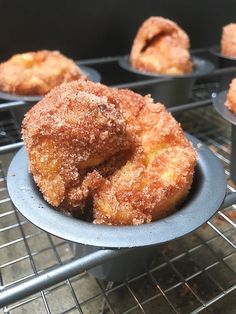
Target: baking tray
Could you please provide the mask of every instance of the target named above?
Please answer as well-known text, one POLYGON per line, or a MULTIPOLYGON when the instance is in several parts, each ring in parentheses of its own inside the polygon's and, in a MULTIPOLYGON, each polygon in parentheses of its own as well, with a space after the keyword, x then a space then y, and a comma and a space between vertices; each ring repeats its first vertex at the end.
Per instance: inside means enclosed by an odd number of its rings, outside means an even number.
MULTIPOLYGON (((103 257, 103 261, 94 255, 89 255, 87 259, 76 259, 70 243, 41 230, 24 218, 13 206, 6 189, 6 178, 7 170, 12 154, 20 145, 20 133, 13 118, 8 115, 4 118, 1 110, 0 119, 0 232, 0 307, 4 306, 0 312, 10 313, 82 313, 86 314, 105 313, 121 313, 125 314, 144 313, 197 313, 201 312, 222 313, 234 313, 236 306, 236 234, 235 205, 226 204, 205 224, 192 233, 162 245, 155 249, 156 255, 152 265, 140 275, 132 278, 128 281, 117 284, 95 279, 86 272, 81 272, 90 268, 92 262, 97 264, 108 260, 111 255, 110 250, 103 250, 99 252, 103 257)), ((188 105, 177 107, 181 112, 179 119, 184 129, 194 135, 211 149, 224 167, 228 183, 228 193, 235 191, 235 186, 229 177, 230 159, 230 124, 226 121, 209 105, 211 94, 220 88, 217 78, 213 75, 210 80, 195 86, 188 105), (203 103, 207 104, 202 108, 203 103)), ((83 63, 93 67, 98 66, 99 71, 102 75, 110 69, 115 73, 114 65, 120 57, 91 59, 83 63), (103 61, 106 65, 103 69, 103 61)), ((125 71, 123 71, 122 88, 128 88, 136 86, 136 80, 124 85, 128 80, 125 71)), ((5 107, 12 110, 14 102, 8 102, 5 107)), ((121 77, 114 76, 113 82, 120 83, 121 77)))

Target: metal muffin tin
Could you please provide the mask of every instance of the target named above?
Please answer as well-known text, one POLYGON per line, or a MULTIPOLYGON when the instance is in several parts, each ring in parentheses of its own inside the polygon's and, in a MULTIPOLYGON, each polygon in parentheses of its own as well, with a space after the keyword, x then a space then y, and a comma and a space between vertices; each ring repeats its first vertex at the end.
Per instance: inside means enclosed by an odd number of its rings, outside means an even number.
POLYGON ((218 64, 220 68, 235 66, 236 66, 236 58, 231 57, 223 55, 220 51, 220 47, 218 46, 214 46, 210 48, 209 51, 218 58, 218 64))
POLYGON ((158 74, 142 71, 137 70, 131 66, 129 60, 129 56, 125 56, 124 58, 119 59, 118 64, 125 70, 134 74, 137 80, 141 80, 145 78, 160 78, 160 83, 154 83, 151 87, 149 84, 148 88, 143 87, 141 88, 137 88, 136 91, 142 94, 151 94, 154 99, 158 101, 162 102, 168 107, 176 106, 188 102, 191 95, 192 89, 195 82, 197 78, 203 77, 211 73, 214 69, 214 65, 209 61, 198 57, 192 56, 192 60, 194 68, 193 72, 180 75, 176 75, 158 74))
POLYGON ((231 124, 231 154, 230 173, 231 178, 235 184, 236 182, 236 115, 233 114, 225 105, 227 94, 228 91, 223 91, 217 94, 213 94, 213 105, 216 111, 227 121, 231 124))
MULTIPOLYGON (((228 68, 231 67, 236 67, 236 58, 230 57, 223 55, 220 51, 220 47, 218 46, 213 46, 215 47, 211 47, 209 51, 216 57, 216 60, 219 68, 222 69, 228 68)), ((229 71, 228 73, 224 73, 224 75, 221 75, 219 81, 221 89, 222 90, 228 89, 229 85, 231 81, 236 75, 236 68, 235 71, 229 71)))
POLYGON ((28 163, 25 150, 24 148, 20 149, 15 156, 12 161, 8 171, 7 180, 8 192, 16 208, 31 222, 40 228, 52 234, 73 242, 76 255, 81 257, 90 253, 104 248, 121 249, 136 248, 127 253, 125 259, 120 257, 96 267, 90 271, 94 276, 105 280, 122 281, 140 273, 150 265, 155 257, 155 247, 160 244, 188 234, 200 226, 213 216, 223 202, 226 191, 226 181, 224 171, 220 163, 210 150, 191 135, 187 135, 189 139, 193 144, 198 154, 198 160, 191 190, 186 200, 180 207, 178 211, 168 217, 146 224, 135 226, 120 226, 98 225, 67 216, 53 208, 44 200, 28 170, 28 163))
POLYGON ((223 91, 217 94, 213 93, 212 97, 213 99, 213 105, 215 109, 223 118, 229 122, 234 126, 236 126, 236 115, 235 115, 224 105, 226 100, 227 94, 228 91, 223 91))
POLYGON ((8 173, 8 190, 11 198, 17 209, 30 221, 42 229, 50 233, 73 242, 100 247, 113 248, 123 248, 140 247, 159 244, 178 238, 194 230, 211 218, 219 208, 224 199, 226 188, 225 174, 220 163, 207 147, 192 136, 188 135, 189 140, 193 143, 198 155, 198 160, 191 191, 187 199, 177 212, 167 217, 148 224, 133 226, 120 226, 98 225, 67 216, 50 206, 43 198, 34 182, 32 176, 28 171, 28 163, 25 150, 24 148, 20 149, 12 160, 8 173), (214 188, 214 194, 211 193, 214 188))

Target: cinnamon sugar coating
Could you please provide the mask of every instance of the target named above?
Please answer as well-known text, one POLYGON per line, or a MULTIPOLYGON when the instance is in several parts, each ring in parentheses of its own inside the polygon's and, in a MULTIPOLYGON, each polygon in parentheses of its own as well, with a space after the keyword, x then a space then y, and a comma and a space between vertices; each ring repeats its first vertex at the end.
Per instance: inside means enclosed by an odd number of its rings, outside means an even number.
POLYGON ((128 148, 129 144, 128 137, 126 131, 126 123, 120 109, 107 98, 96 94, 99 90, 99 83, 97 86, 91 82, 79 81, 73 81, 73 82, 61 85, 55 88, 33 107, 29 111, 26 115, 22 127, 23 138, 28 152, 30 169, 36 182, 43 194, 46 200, 52 205, 57 207, 62 204, 70 210, 83 208, 85 200, 89 193, 89 189, 93 189, 103 179, 99 173, 93 168, 108 159, 116 153, 128 148), (86 169, 90 170, 88 173, 86 169))
POLYGON ((86 211, 86 202, 92 202, 94 223, 101 224, 123 225, 147 223, 153 220, 164 217, 175 211, 187 195, 191 186, 196 160, 196 154, 191 144, 186 138, 180 126, 162 104, 156 103, 148 96, 144 97, 129 90, 120 90, 89 82, 75 82, 64 84, 54 89, 41 101, 28 112, 23 122, 23 135, 29 158, 30 169, 37 184, 48 202, 59 209, 77 214, 86 211))
POLYGON ((189 49, 189 40, 188 36, 177 24, 170 20, 162 17, 150 17, 141 25, 134 40, 130 55, 130 62, 133 67, 139 70, 155 73, 172 74, 182 74, 191 72, 193 67, 192 64, 189 49))
POLYGON ((236 78, 234 78, 231 83, 230 86, 229 90, 228 91, 226 100, 225 105, 230 111, 236 115, 236 78))
MULTIPOLYGON (((136 116, 134 133, 136 137, 137 146, 132 155, 125 165, 115 172, 99 189, 95 195, 94 200, 94 209, 95 223, 118 224, 138 224, 147 223, 164 217, 176 211, 177 207, 186 197, 191 186, 196 159, 196 154, 192 146, 186 138, 180 126, 166 110, 162 104, 154 104, 150 98, 147 97, 142 99, 142 106, 136 116)), ((120 91, 120 96, 125 99, 130 96, 130 91, 120 91)))
POLYGON ((74 61, 64 56, 59 51, 54 51, 42 50, 42 51, 22 53, 23 54, 17 54, 13 56, 7 61, 0 64, 0 89, 1 91, 19 95, 44 95, 50 91, 54 87, 64 82, 75 80, 86 77, 81 72, 79 68, 74 61))

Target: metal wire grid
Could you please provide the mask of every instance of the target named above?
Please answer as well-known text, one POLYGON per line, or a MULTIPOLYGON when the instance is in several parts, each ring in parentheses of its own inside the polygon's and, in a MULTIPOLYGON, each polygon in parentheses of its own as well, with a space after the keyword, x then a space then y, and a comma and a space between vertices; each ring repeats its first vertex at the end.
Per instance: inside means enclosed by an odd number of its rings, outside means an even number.
MULTIPOLYGON (((232 313, 236 308, 236 221, 235 206, 224 210, 220 211, 206 224, 192 234, 162 246, 157 250, 156 258, 152 268, 145 273, 127 282, 121 283, 108 283, 95 279, 85 272, 50 288, 2 309, 2 313, 133 313, 181 313, 216 312, 232 313)), ((69 243, 46 233, 37 228, 23 218, 19 212, 15 210, 7 195, 5 175, 12 154, 1 156, 0 189, 0 290, 16 285, 47 270, 71 260, 74 256, 69 243)), ((183 112, 177 117, 181 122, 185 130, 193 134, 208 145, 223 163, 227 177, 229 176, 230 134, 230 126, 226 123, 215 113, 211 107, 207 107, 183 112)), ((228 191, 235 191, 235 187, 229 179, 228 191)), ((11 140, 18 139, 19 133, 15 132, 11 140)), ((11 120, 13 130, 15 127, 14 120, 11 120)), ((0 128, 4 130, 2 123, 0 128)))
POLYGON ((14 143, 20 141, 20 133, 15 122, 14 118, 14 114, 11 114, 13 113, 9 111, 7 112, 1 112, 0 115, 0 146, 5 146, 5 145, 14 143))

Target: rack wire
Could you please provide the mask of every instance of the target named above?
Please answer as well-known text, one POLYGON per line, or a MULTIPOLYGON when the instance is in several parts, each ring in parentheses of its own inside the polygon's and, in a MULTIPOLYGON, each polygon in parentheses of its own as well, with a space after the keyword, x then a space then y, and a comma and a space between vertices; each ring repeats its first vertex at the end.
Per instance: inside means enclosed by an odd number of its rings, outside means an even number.
MULTIPOLYGON (((122 283, 105 282, 94 278, 86 272, 80 273, 75 276, 20 300, 16 300, 0 309, 0 313, 95 313, 197 313, 203 311, 203 313, 233 313, 236 308, 236 209, 234 205, 221 210, 204 225, 191 234, 159 247, 156 253, 155 263, 151 269, 137 277, 122 283)), ((15 209, 8 196, 6 185, 6 177, 7 169, 11 159, 20 143, 20 133, 14 117, 14 112, 3 110, 0 114, 0 178, 0 294, 8 289, 19 285, 53 269, 58 269, 75 258, 72 247, 69 242, 46 233, 30 223, 15 209)), ((184 130, 194 135, 209 146, 223 164, 228 181, 228 192, 235 192, 236 188, 229 178, 230 154, 230 125, 221 118, 211 107, 209 99, 212 92, 218 90, 219 86, 216 82, 195 85, 192 101, 205 104, 203 108, 201 105, 195 108, 181 111, 177 118, 182 124, 184 130)), ((92 61, 100 66, 100 62, 116 62, 117 58, 92 61)))

